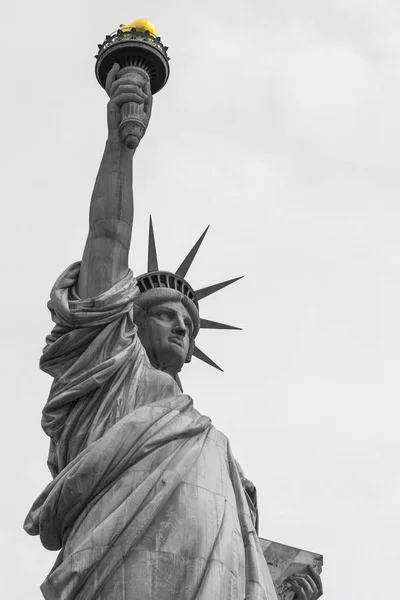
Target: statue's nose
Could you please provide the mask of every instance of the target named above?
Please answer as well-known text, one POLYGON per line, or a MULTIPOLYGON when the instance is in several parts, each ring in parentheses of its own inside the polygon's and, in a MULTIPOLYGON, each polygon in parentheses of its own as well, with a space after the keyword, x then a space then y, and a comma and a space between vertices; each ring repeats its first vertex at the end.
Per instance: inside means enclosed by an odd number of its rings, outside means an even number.
POLYGON ((180 316, 181 315, 176 315, 174 326, 173 330, 177 335, 184 336, 186 332, 186 327, 184 321, 180 316))
POLYGON ((186 330, 183 326, 179 325, 176 325, 174 328, 174 332, 179 335, 182 336, 184 336, 186 332, 186 330))

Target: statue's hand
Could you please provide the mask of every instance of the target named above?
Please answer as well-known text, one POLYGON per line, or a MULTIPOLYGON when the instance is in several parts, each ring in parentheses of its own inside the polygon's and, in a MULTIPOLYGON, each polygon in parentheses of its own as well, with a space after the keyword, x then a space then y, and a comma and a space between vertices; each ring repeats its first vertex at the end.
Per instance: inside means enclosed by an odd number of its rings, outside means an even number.
POLYGON ((296 593, 295 600, 316 600, 322 596, 323 592, 321 579, 317 572, 309 565, 307 568, 309 574, 302 575, 294 575, 288 580, 292 588, 296 593))
POLYGON ((120 67, 116 62, 107 75, 105 89, 110 98, 107 107, 107 113, 108 131, 109 139, 119 139, 118 127, 121 121, 121 106, 126 103, 133 102, 140 104, 144 104, 144 122, 146 129, 150 119, 152 106, 152 96, 149 82, 142 87, 134 84, 129 77, 124 76, 116 80, 120 67))

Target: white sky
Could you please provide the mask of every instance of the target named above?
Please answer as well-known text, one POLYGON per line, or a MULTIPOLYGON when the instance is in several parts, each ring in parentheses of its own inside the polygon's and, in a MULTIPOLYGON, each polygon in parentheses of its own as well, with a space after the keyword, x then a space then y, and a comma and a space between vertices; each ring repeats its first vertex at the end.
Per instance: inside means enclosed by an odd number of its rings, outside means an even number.
POLYGON ((244 332, 201 332, 198 345, 226 370, 224 375, 194 360, 183 375, 184 386, 197 405, 230 439, 236 457, 259 490, 261 536, 324 554, 325 600, 374 600, 398 594, 400 358, 400 206, 399 202, 400 76, 400 4, 395 0, 267 0, 137 1, 71 0, 67 3, 22 1, 2 9, 2 145, 3 226, 1 235, 3 408, 1 443, 3 493, 1 498, 0 595, 8 600, 41 599, 39 587, 57 557, 22 531, 22 523, 31 504, 50 479, 46 464, 48 441, 39 424, 51 380, 38 370, 38 358, 51 323, 46 307, 49 291, 59 272, 81 256, 86 235, 89 199, 106 137, 106 97, 93 76, 97 44, 120 24, 144 16, 154 21, 171 57, 171 77, 166 87, 155 97, 152 121, 135 159, 136 221, 130 264, 137 274, 145 271, 148 215, 153 215, 161 268, 174 269, 209 222, 211 228, 187 279, 197 288, 245 273, 246 278, 202 302, 202 316, 244 327, 244 332))

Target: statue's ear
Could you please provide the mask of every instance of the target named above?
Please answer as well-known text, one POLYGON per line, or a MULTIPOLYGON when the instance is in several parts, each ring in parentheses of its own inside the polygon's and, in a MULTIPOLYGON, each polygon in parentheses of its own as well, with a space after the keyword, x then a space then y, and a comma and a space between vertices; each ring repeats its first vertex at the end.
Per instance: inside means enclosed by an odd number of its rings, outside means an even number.
POLYGON ((189 348, 188 353, 185 360, 185 363, 190 363, 192 358, 193 353, 195 348, 195 339, 193 338, 191 338, 189 348))

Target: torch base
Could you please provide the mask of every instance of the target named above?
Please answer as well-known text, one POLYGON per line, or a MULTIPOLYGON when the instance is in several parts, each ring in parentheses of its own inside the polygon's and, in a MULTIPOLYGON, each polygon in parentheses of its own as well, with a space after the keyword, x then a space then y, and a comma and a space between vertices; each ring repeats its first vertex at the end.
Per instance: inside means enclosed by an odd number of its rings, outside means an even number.
POLYGON ((114 63, 118 63, 121 68, 133 66, 141 68, 147 72, 150 80, 151 90, 153 95, 161 89, 167 81, 169 76, 169 66, 168 61, 156 45, 151 42, 129 39, 125 39, 118 42, 114 43, 100 53, 97 59, 95 70, 97 79, 104 89, 107 75, 114 63))

